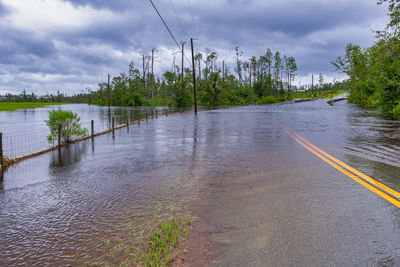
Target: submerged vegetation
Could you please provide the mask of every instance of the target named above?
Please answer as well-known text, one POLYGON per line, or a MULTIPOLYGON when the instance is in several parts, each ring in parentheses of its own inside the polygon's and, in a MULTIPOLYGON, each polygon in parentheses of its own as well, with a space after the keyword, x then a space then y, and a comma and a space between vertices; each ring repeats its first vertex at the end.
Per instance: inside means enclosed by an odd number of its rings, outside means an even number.
MULTIPOLYGON (((192 223, 192 219, 187 219, 183 220, 178 217, 173 217, 168 219, 159 221, 158 224, 148 231, 146 238, 139 238, 136 240, 134 245, 125 245, 121 244, 114 246, 104 255, 100 259, 89 261, 84 263, 83 266, 166 266, 170 266, 178 261, 182 260, 182 257, 178 254, 182 251, 186 251, 183 247, 184 242, 190 230, 192 223)), ((110 242, 106 242, 105 246, 110 246, 110 242)))
POLYGON ((191 222, 187 219, 183 224, 180 218, 175 218, 165 221, 160 221, 158 225, 149 232, 148 237, 137 249, 137 253, 132 258, 132 263, 136 266, 170 266, 179 256, 178 249, 187 236, 191 222))
POLYGON ((68 142, 80 137, 84 137, 88 135, 88 131, 86 128, 82 128, 80 122, 80 117, 75 113, 71 111, 55 110, 49 111, 49 119, 45 121, 47 125, 50 129, 50 133, 48 137, 48 141, 51 142, 57 141, 60 136, 61 140, 59 141, 64 141, 68 142))
POLYGON ((346 49, 345 57, 339 57, 333 64, 340 70, 347 74, 349 78, 346 83, 350 92, 349 101, 360 105, 363 107, 378 109, 392 114, 400 119, 400 15, 400 2, 397 0, 380 0, 377 4, 389 3, 389 11, 390 21, 385 30, 377 32, 377 41, 373 46, 363 49, 357 45, 349 44, 346 49))
POLYGON ((113 225, 112 230, 115 234, 102 236, 97 241, 92 244, 86 244, 80 249, 84 250, 89 249, 86 253, 77 253, 76 257, 80 266, 180 266, 179 264, 183 262, 186 254, 189 250, 185 242, 193 224, 197 219, 191 212, 189 207, 194 201, 198 200, 201 189, 200 178, 200 173, 195 172, 189 174, 182 171, 165 179, 165 184, 153 189, 155 191, 153 197, 140 199, 126 208, 135 210, 134 215, 131 219, 121 218, 121 222, 113 225))
POLYGON ((3 156, 2 163, 0 166, 0 172, 5 171, 5 170, 13 165, 17 164, 19 161, 19 160, 15 158, 11 158, 6 156, 3 156))

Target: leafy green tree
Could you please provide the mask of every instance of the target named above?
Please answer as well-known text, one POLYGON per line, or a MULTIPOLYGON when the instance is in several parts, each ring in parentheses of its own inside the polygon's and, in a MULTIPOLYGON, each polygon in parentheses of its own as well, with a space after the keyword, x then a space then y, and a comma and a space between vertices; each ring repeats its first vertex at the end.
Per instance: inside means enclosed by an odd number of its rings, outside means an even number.
POLYGON ((75 113, 71 111, 54 110, 49 112, 49 119, 45 121, 47 125, 50 129, 50 134, 48 137, 48 142, 53 142, 57 140, 60 133, 61 141, 69 142, 75 139, 80 137, 84 137, 88 135, 88 131, 86 128, 82 128, 80 122, 80 117, 75 113), (61 126, 61 133, 59 132, 61 126))
POLYGON ((385 2, 389 3, 389 12, 390 20, 384 32, 378 32, 377 41, 373 46, 363 49, 356 45, 349 44, 346 48, 345 57, 338 57, 336 61, 332 62, 335 67, 347 74, 349 78, 346 83, 350 92, 349 101, 360 105, 364 107, 380 109, 380 110, 391 113, 400 119, 400 51, 399 28, 400 22, 399 18, 400 14, 399 0, 382 0, 377 3, 381 4, 385 2))
POLYGON ((298 69, 295 58, 291 56, 292 57, 289 57, 287 62, 289 71, 289 93, 291 89, 291 84, 293 80, 294 82, 295 76, 298 74, 296 73, 298 69))
POLYGON ((197 62, 198 66, 198 76, 200 80, 201 78, 201 61, 203 57, 203 54, 200 52, 198 52, 195 56, 195 61, 197 62))
POLYGON ((239 47, 237 45, 235 48, 235 52, 236 66, 235 70, 238 75, 240 85, 242 82, 242 60, 241 62, 240 58, 243 54, 243 52, 241 51, 239 51, 239 47))
POLYGON ((400 1, 398 0, 378 0, 378 5, 380 5, 384 3, 388 3, 389 5, 388 10, 389 8, 389 14, 390 20, 386 27, 385 31, 382 32, 378 31, 378 34, 382 34, 388 36, 390 36, 399 37, 400 31, 399 32, 400 26, 400 1))
POLYGON ((279 51, 277 51, 274 56, 274 76, 275 94, 279 93, 278 92, 279 86, 279 76, 281 68, 282 62, 281 56, 279 51))

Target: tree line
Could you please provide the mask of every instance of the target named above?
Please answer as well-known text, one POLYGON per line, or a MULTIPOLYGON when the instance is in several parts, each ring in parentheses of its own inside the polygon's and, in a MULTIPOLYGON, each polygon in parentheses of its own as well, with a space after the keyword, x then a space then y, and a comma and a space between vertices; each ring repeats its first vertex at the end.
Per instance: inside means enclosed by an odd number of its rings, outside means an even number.
POLYGON ((90 102, 90 97, 91 93, 89 88, 87 88, 86 92, 82 91, 81 93, 72 95, 71 96, 61 92, 58 90, 56 94, 51 93, 51 94, 48 93, 44 95, 38 95, 33 92, 28 94, 26 90, 19 94, 15 94, 7 93, 3 95, 0 95, 0 102, 33 102, 56 103, 86 103, 90 102))
MULTIPOLYGON (((234 105, 262 103, 266 99, 281 99, 290 94, 295 87, 292 84, 297 74, 297 65, 294 57, 282 56, 279 51, 273 52, 268 48, 265 54, 257 58, 254 56, 247 60, 243 58, 243 52, 236 46, 235 53, 235 66, 232 74, 229 67, 225 64, 225 60, 220 61, 218 53, 210 49, 206 49, 204 53, 199 52, 195 56, 195 63, 198 93, 198 103, 203 106, 234 105)), ((127 73, 123 72, 119 76, 113 77, 110 86, 110 101, 112 106, 139 106, 143 105, 158 106, 179 106, 183 107, 192 106, 193 102, 192 92, 193 84, 191 68, 183 68, 174 62, 171 69, 156 77, 150 72, 150 58, 144 58, 141 70, 131 62, 127 73)), ((108 83, 104 82, 98 85, 99 89, 91 93, 93 103, 100 105, 108 105, 108 83)))
MULTIPOLYGON (((213 49, 205 49, 204 53, 195 54, 196 83, 198 88, 197 95, 198 104, 202 106, 261 104, 277 103, 294 98, 308 98, 312 97, 311 91, 314 97, 328 97, 332 93, 342 91, 344 87, 343 82, 324 83, 323 75, 319 73, 319 80, 312 89, 310 83, 297 86, 292 85, 298 70, 295 57, 282 55, 279 51, 273 52, 268 48, 265 54, 257 57, 244 58, 242 51, 236 46, 234 56, 234 63, 233 72, 213 49)), ((165 106, 188 107, 193 105, 193 87, 192 70, 188 67, 183 68, 174 61, 170 69, 159 76, 152 74, 151 57, 144 57, 141 68, 135 66, 134 62, 129 63, 128 71, 110 79, 110 88, 107 82, 99 83, 97 91, 87 88, 80 93, 70 96, 60 92, 38 96, 33 93, 29 94, 24 90, 22 94, 10 94, 0 95, 0 101, 25 102, 87 103, 104 106, 108 105, 108 98, 110 94, 110 106, 165 106)))
POLYGON ((378 5, 385 3, 389 4, 389 14, 390 20, 385 29, 376 32, 376 41, 374 45, 364 49, 357 45, 349 44, 346 48, 344 57, 340 57, 332 63, 338 69, 346 73, 349 77, 346 84, 350 92, 349 101, 360 105, 367 108, 379 109, 385 112, 392 114, 396 117, 400 118, 400 29, 400 2, 397 0, 379 0, 378 5))

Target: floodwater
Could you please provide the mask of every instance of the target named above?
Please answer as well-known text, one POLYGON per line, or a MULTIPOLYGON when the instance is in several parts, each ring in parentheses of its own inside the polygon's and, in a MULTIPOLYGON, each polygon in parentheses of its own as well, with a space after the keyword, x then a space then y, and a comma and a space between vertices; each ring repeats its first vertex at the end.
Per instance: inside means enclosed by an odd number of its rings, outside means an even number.
MULTIPOLYGON (((127 114, 130 122, 141 118, 145 118, 146 114, 151 115, 151 107, 100 107, 95 105, 77 104, 70 104, 68 105, 60 105, 48 106, 43 108, 29 109, 22 109, 11 112, 0 112, 0 130, 3 134, 3 148, 5 155, 12 157, 17 157, 43 150, 55 145, 50 143, 46 140, 49 134, 49 130, 45 121, 48 119, 49 111, 54 110, 71 110, 79 115, 81 125, 90 131, 92 119, 94 122, 94 132, 102 132, 111 128, 113 116, 115 120, 115 126, 126 123, 127 114)), ((169 112, 178 112, 187 110, 187 108, 168 108, 169 112)), ((165 108, 158 108, 160 114, 165 112, 165 108)))
MULTIPOLYGON (((293 140, 280 127, 286 125, 325 151, 400 192, 400 122, 382 118, 378 113, 363 110, 345 102, 340 102, 331 107, 322 100, 304 103, 238 107, 201 112, 196 116, 190 113, 163 117, 116 131, 114 136, 110 134, 97 137, 93 144, 90 140, 22 162, 5 173, 0 189, 0 266, 28 265, 33 266, 78 265, 100 256, 109 249, 109 243, 124 241, 140 234, 146 224, 175 212, 190 212, 187 205, 194 205, 205 194, 209 195, 208 212, 211 223, 228 225, 221 230, 204 233, 211 241, 225 246, 224 253, 213 258, 211 265, 221 266, 310 265, 400 265, 400 210, 396 207, 317 158, 293 140)), ((16 128, 15 123, 33 122, 29 129, 43 126, 42 118, 33 120, 38 111, 16 114, 9 118, 0 113, 1 131, 12 133, 16 128)), ((84 107, 79 106, 79 114, 85 122, 95 118, 107 125, 107 116, 96 108, 87 114, 84 107)))

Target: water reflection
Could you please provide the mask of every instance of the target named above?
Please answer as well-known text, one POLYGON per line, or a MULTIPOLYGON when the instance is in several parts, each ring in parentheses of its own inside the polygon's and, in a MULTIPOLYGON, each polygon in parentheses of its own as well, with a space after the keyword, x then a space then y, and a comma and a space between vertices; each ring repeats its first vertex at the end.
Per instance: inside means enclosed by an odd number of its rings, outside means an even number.
MULTIPOLYGON (((52 151, 52 157, 50 165, 50 169, 54 171, 56 171, 58 167, 63 167, 68 166, 74 164, 78 162, 82 159, 82 154, 84 154, 87 150, 87 146, 88 146, 87 142, 82 142, 80 143, 74 143, 56 150, 52 151)), ((94 152, 94 143, 92 143, 92 149, 94 152)))

